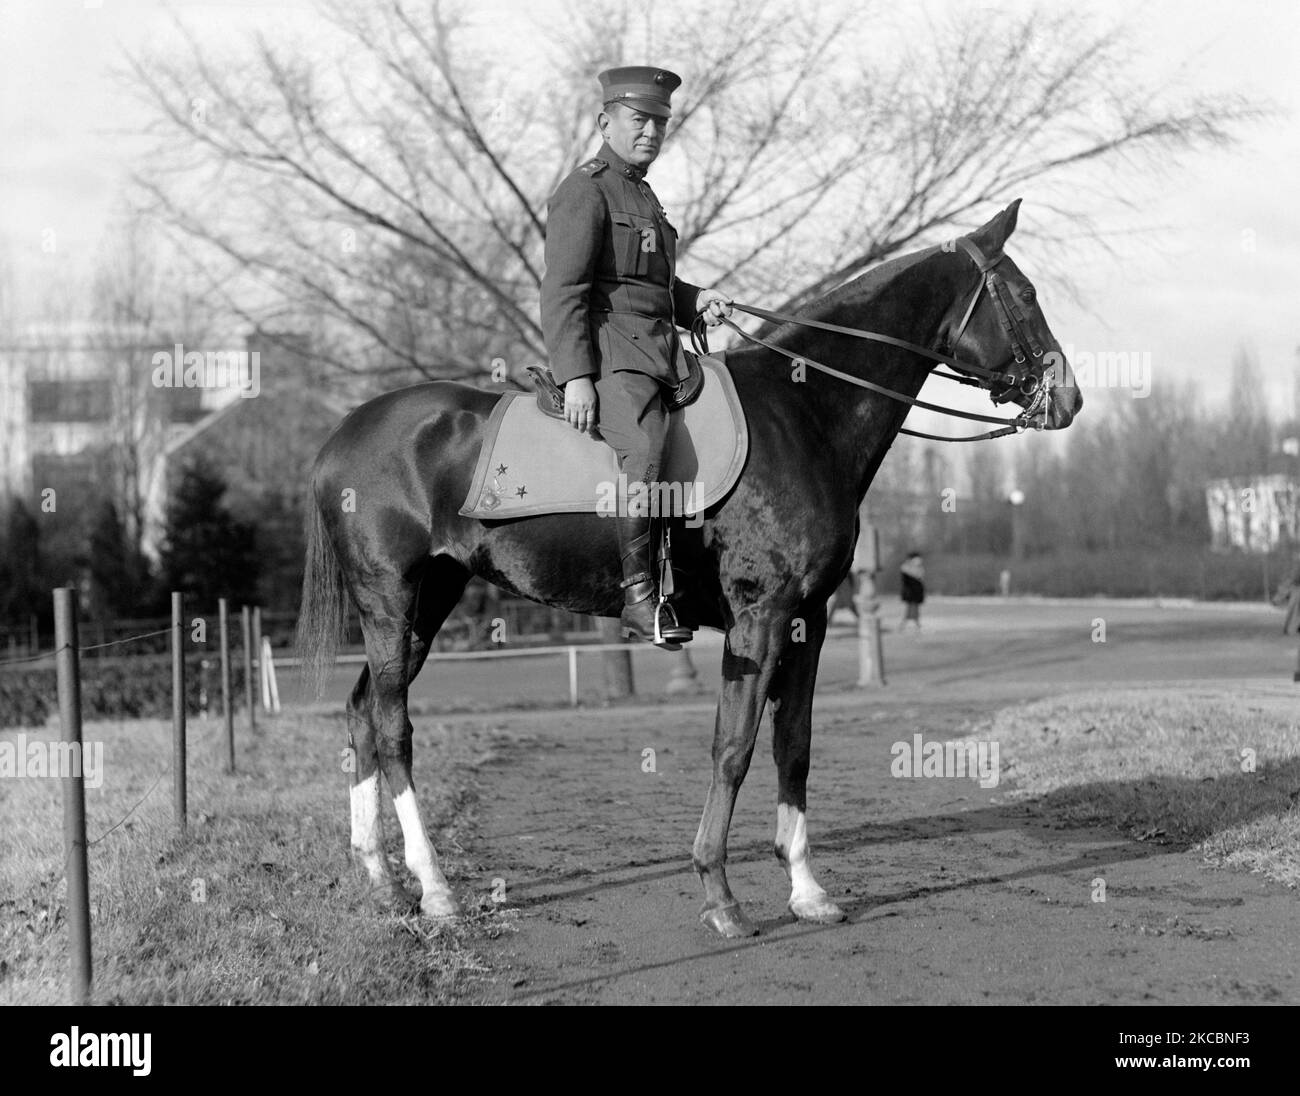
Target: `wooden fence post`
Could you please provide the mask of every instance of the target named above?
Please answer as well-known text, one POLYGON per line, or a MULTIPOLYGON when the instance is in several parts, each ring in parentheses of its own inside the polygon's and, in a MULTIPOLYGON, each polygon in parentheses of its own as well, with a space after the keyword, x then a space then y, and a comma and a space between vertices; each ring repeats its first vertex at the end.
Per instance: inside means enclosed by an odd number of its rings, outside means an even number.
POLYGON ((64 830, 69 934, 71 953, 73 1003, 88 1004, 92 977, 92 965, 88 887, 88 870, 82 754, 82 738, 76 591, 72 587, 54 590, 57 685, 63 743, 71 747, 64 755, 69 765, 63 777, 64 830))
POLYGON ((241 607, 241 628, 245 682, 245 696, 248 724, 250 735, 256 731, 256 710, 255 683, 253 675, 253 666, 254 654, 252 642, 251 608, 246 605, 241 607))
POLYGON ((235 757, 229 638, 228 615, 228 600, 222 597, 219 601, 219 631, 222 707, 227 749, 227 759, 226 770, 227 774, 235 774, 235 757))
POLYGON ((265 686, 261 684, 265 676, 262 661, 262 612, 260 606, 255 606, 252 611, 253 615, 253 646, 254 656, 257 661, 259 684, 258 692, 261 697, 263 712, 270 712, 270 705, 265 686))
POLYGON ((187 828, 186 690, 185 685, 183 594, 174 590, 171 595, 172 619, 172 678, 173 700, 172 712, 173 732, 173 788, 174 818, 178 833, 185 835, 187 828))

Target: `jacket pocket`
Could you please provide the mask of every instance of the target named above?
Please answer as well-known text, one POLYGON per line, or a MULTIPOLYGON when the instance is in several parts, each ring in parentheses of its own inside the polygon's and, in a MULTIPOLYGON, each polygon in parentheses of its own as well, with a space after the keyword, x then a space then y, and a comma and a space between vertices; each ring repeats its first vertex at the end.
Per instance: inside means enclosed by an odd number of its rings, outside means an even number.
POLYGON ((649 272, 651 255, 661 248, 657 230, 652 218, 624 211, 611 211, 617 275, 643 276, 649 272))
POLYGON ((594 341, 600 357, 600 373, 602 377, 614 372, 635 371, 674 383, 676 376, 672 352, 675 339, 671 324, 666 320, 630 313, 604 313, 593 316, 592 326, 594 341))

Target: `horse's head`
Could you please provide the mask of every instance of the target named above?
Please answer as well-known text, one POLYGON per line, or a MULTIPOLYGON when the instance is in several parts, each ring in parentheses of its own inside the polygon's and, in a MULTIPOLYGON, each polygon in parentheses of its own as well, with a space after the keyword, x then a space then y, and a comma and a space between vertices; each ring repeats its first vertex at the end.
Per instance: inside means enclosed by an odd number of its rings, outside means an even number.
POLYGON ((1082 399, 1071 368, 1038 305, 1035 288, 1003 249, 1017 222, 1019 198, 976 231, 943 247, 968 258, 973 284, 970 292, 962 294, 945 316, 939 330, 939 349, 957 361, 960 370, 989 388, 994 403, 1013 402, 1024 409, 1026 425, 1058 430, 1069 425, 1082 406, 1082 399))

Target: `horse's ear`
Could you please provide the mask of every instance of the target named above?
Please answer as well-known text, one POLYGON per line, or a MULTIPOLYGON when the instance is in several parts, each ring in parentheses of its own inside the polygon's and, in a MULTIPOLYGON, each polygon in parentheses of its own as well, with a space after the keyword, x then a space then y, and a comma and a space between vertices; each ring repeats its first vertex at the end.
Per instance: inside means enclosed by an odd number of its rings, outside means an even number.
POLYGON ((1017 224, 1018 214, 1022 199, 1017 198, 1000 214, 1003 222, 1003 231, 1002 244, 1013 234, 1017 224))
POLYGON ((1003 248, 1006 241, 1015 230, 1021 199, 1017 198, 1005 209, 999 212, 984 225, 971 234, 972 239, 990 254, 995 254, 1003 248))

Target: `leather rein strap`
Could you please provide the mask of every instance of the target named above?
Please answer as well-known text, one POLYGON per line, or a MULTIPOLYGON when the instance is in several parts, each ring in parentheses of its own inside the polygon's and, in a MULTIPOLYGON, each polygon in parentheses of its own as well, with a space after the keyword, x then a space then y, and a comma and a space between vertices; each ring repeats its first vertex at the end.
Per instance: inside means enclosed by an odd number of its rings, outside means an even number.
MULTIPOLYGON (((977 375, 978 379, 930 370, 935 376, 992 390, 993 384, 1006 384, 1008 391, 994 402, 1004 402, 1015 391, 1037 395, 1032 405, 1013 420, 958 410, 929 403, 835 369, 745 331, 727 317, 721 321, 746 340, 776 352, 797 363, 912 406, 967 420, 999 424, 1002 428, 963 438, 945 437, 903 428, 899 432, 929 440, 953 442, 972 442, 1013 435, 1027 428, 1043 429, 1037 417, 1045 405, 1049 389, 1042 379, 1023 369, 1012 371, 992 370, 892 336, 794 316, 733 302, 732 307, 770 322, 795 324, 899 347, 956 370, 977 375)), ((1027 366, 1026 344, 1034 359, 1041 358, 1044 351, 1026 325, 1023 316, 995 267, 1006 257, 1001 253, 990 259, 967 237, 943 244, 942 251, 953 253, 959 245, 979 268, 981 277, 957 331, 949 343, 955 347, 968 325, 983 294, 987 290, 1010 343, 1015 365, 1027 366)), ((695 320, 699 331, 693 330, 697 346, 707 353, 701 316, 695 320)))

